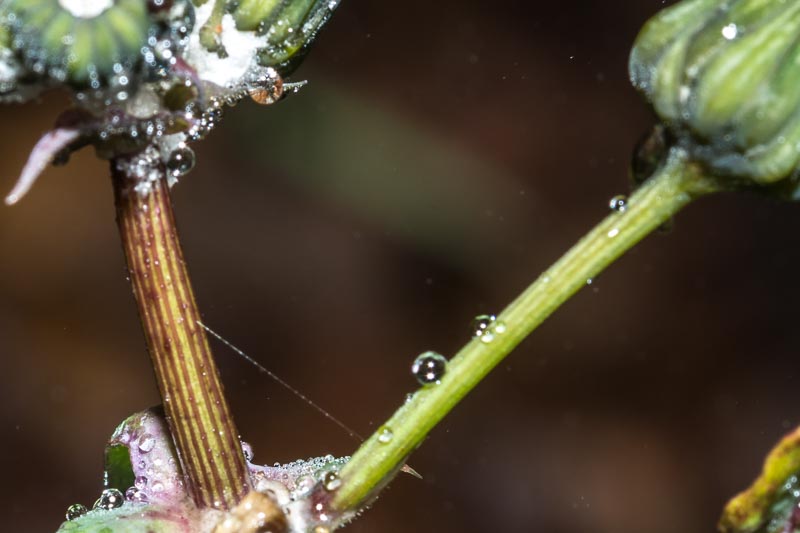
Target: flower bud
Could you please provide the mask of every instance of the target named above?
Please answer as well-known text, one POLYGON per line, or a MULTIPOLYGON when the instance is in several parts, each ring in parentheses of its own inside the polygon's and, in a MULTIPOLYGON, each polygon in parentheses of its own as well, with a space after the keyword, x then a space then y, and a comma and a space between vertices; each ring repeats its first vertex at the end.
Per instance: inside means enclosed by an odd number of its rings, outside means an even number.
POLYGON ((298 64, 316 37, 317 33, 328 20, 339 3, 339 0, 294 0, 289 2, 273 0, 241 0, 233 13, 237 28, 243 31, 254 31, 266 37, 266 45, 259 53, 259 61, 262 66, 273 67, 283 76, 289 74, 298 64))
POLYGON ((77 0, 68 1, 50 0, 7 0, 0 5, 0 24, 7 35, 10 47, 33 75, 45 77, 58 82, 63 81, 96 89, 115 74, 132 69, 141 61, 140 49, 147 44, 148 32, 152 24, 147 12, 147 3, 143 0, 99 0, 92 2, 77 0))
POLYGON ((677 142, 688 149, 694 159, 706 165, 715 175, 733 179, 733 183, 769 185, 794 176, 800 162, 800 17, 800 2, 771 0, 684 0, 658 14, 646 24, 637 39, 630 58, 630 75, 635 87, 644 93, 677 142))

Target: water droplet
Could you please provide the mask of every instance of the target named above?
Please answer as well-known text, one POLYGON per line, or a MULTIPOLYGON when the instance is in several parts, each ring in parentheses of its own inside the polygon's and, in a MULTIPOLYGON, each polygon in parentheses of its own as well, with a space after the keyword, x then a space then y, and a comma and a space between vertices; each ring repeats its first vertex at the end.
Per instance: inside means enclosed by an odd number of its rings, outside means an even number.
POLYGON ((125 493, 125 499, 128 501, 138 503, 147 503, 148 499, 145 493, 141 490, 134 486, 127 489, 125 493))
POLYGON ((100 498, 94 503, 94 508, 97 509, 111 510, 122 506, 124 502, 124 496, 121 491, 115 488, 111 488, 109 489, 105 489, 101 494, 100 498))
POLYGON ((411 402, 414 399, 415 395, 414 393, 409 393, 406 395, 405 402, 406 404, 411 402))
POLYGON ((497 320, 495 315, 479 315, 472 321, 471 328, 474 337, 478 338, 484 343, 488 344, 495 340, 497 335, 505 333, 507 328, 505 323, 497 320))
POLYGON ((193 150, 186 145, 182 144, 170 154, 169 158, 166 164, 167 170, 172 177, 179 177, 188 173, 195 166, 195 155, 193 150))
POLYGON ((149 453, 155 446, 156 441, 154 437, 148 433, 143 434, 139 440, 138 447, 141 453, 149 453))
POLYGON ((139 489, 142 490, 146 487, 148 479, 144 476, 139 476, 134 479, 136 480, 135 481, 134 486, 139 489))
POLYGON ((739 31, 737 25, 734 23, 730 23, 723 27, 721 32, 723 36, 726 40, 734 40, 737 36, 739 31))
POLYGON ((474 337, 482 337, 488 330, 491 325, 497 318, 493 315, 479 315, 472 321, 471 325, 471 329, 474 337))
POLYGON ((84 505, 77 503, 69 506, 66 512, 65 518, 69 521, 74 520, 86 514, 89 510, 84 505))
POLYGON ((594 281, 593 278, 587 278, 586 283, 586 285, 591 285, 593 282, 594 281))
POLYGON ((253 458, 254 454, 252 448, 252 447, 249 443, 245 442, 241 442, 244 457, 245 457, 246 461, 251 462, 253 458))
POLYGON ((267 105, 272 104, 280 100, 284 93, 283 81, 277 71, 270 67, 266 71, 264 75, 254 82, 253 86, 248 89, 249 96, 257 103, 263 105, 267 105))
POLYGON ((627 209, 628 204, 628 200, 626 196, 622 195, 619 195, 612 198, 609 202, 609 208, 614 211, 622 213, 627 209))
POLYGON ((313 476, 309 475, 304 475, 295 480, 295 489, 293 493, 293 498, 297 499, 301 498, 310 493, 316 484, 316 481, 313 476))
POLYGON ((327 491, 332 491, 337 489, 342 483, 340 478, 336 472, 332 471, 327 471, 323 476, 322 482, 324 487, 327 491))
POLYGON ((378 441, 383 444, 388 444, 393 438, 394 434, 390 427, 384 426, 379 430, 378 437, 378 441))
POLYGON ((446 372, 447 359, 437 352, 429 351, 418 356, 412 365, 412 373, 420 384, 424 385, 428 385, 436 383, 440 381, 446 372))

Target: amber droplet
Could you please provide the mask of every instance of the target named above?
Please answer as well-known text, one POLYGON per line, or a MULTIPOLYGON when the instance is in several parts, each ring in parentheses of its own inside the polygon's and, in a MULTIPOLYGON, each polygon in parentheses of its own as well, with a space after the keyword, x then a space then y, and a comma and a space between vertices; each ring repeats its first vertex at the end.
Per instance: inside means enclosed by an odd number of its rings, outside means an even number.
POLYGON ((263 105, 270 105, 280 100, 284 93, 284 85, 281 76, 274 69, 269 68, 266 75, 260 79, 256 85, 248 90, 250 97, 257 103, 263 105))

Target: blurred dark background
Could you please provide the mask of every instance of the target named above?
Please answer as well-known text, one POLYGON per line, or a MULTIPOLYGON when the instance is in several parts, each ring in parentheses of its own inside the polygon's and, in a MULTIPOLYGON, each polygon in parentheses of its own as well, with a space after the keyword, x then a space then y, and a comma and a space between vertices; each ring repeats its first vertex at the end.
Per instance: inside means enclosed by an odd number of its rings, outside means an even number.
MULTIPOLYGON (((473 315, 499 310, 607 212, 608 198, 628 190, 627 166, 634 143, 653 124, 649 110, 627 83, 626 56, 640 25, 666 3, 659 0, 575 2, 344 1, 295 79, 310 79, 309 88, 269 109, 245 104, 227 113, 223 126, 197 147, 198 167, 174 189, 177 216, 205 321, 364 435, 375 429, 416 386, 408 370, 415 355, 430 348, 450 355, 467 340, 473 315)), ((410 461, 426 480, 401 476, 350 532, 712 532, 724 501, 751 482, 770 446, 800 420, 800 396, 795 377, 800 340, 793 311, 800 297, 796 273, 800 264, 800 207, 743 194, 703 200, 679 216, 671 233, 652 236, 568 303, 485 380, 435 431, 410 461)), ((70 503, 91 504, 100 492, 104 441, 126 415, 159 402, 123 264, 106 165, 87 149, 65 167, 51 168, 19 206, 0 209, 0 439, 4 531, 54 532, 70 503)), ((263 464, 354 450, 355 444, 340 430, 217 343, 216 353, 242 434, 263 464)), ((33 145, 66 102, 56 94, 26 106, 0 108, 0 189, 9 190, 33 145)))

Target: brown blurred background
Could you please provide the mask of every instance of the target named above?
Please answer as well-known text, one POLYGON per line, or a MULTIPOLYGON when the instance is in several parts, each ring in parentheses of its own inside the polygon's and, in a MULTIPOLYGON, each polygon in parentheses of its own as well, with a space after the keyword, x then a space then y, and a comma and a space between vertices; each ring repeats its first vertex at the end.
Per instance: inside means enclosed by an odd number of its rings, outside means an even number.
MULTIPOLYGON (((270 109, 245 104, 227 114, 223 126, 197 148, 199 166, 174 189, 177 214, 205 321, 359 431, 368 434, 416 387, 408 368, 415 355, 429 348, 450 355, 467 340, 471 317, 500 309, 607 212, 608 198, 628 190, 627 167, 632 146, 653 120, 626 80, 627 53, 640 25, 666 3, 658 0, 574 2, 345 1, 295 79, 310 79, 310 87, 270 109)), ((700 201, 679 217, 671 234, 653 236, 599 277, 534 334, 438 427, 410 461, 426 480, 401 476, 350 532, 698 533, 712 531, 724 501, 752 481, 769 446, 800 420, 800 396, 795 377, 800 340, 793 311, 800 299, 796 273, 800 265, 800 207, 741 194, 700 201)), ((64 167, 50 169, 20 206, 0 209, 0 452, 4 531, 54 532, 70 503, 91 504, 100 492, 103 443, 123 417, 159 402, 123 265, 105 164, 85 150, 64 167)), ((216 353, 241 431, 262 463, 353 451, 355 444, 337 428, 217 343, 216 353)), ((28 106, 0 108, 0 189, 10 189, 30 149, 65 103, 55 95, 28 106)))

